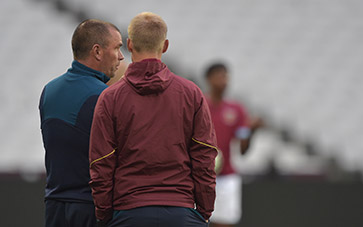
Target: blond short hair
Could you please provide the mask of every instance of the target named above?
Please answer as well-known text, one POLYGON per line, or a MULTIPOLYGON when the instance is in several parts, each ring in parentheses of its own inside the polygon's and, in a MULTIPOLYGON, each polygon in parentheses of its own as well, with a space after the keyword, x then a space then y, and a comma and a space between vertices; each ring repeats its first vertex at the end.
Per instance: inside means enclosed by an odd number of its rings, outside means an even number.
POLYGON ((128 28, 129 39, 132 41, 134 49, 138 52, 159 52, 162 50, 167 33, 167 26, 165 22, 159 15, 149 12, 144 12, 139 14, 132 19, 128 28))

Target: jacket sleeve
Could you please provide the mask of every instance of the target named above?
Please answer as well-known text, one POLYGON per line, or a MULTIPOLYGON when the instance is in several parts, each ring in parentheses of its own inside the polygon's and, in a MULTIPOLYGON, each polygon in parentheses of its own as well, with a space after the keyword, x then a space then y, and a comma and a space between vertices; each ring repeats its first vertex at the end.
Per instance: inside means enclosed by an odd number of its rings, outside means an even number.
POLYGON ((190 153, 192 168, 192 175, 194 182, 194 190, 196 206, 198 211, 206 220, 209 219, 214 209, 215 196, 216 174, 214 169, 215 167, 215 160, 217 153, 216 137, 210 114, 209 108, 203 95, 201 93, 201 99, 200 104, 194 116, 194 125, 192 141, 191 142, 190 153))
POLYGON ((113 179, 116 162, 116 145, 114 131, 113 120, 111 115, 112 111, 108 105, 108 101, 104 91, 100 96, 96 105, 93 120, 91 131, 90 140, 89 160, 90 162, 90 175, 91 179, 90 184, 96 209, 96 218, 100 220, 106 220, 111 219, 113 210, 112 206, 113 184, 113 179))

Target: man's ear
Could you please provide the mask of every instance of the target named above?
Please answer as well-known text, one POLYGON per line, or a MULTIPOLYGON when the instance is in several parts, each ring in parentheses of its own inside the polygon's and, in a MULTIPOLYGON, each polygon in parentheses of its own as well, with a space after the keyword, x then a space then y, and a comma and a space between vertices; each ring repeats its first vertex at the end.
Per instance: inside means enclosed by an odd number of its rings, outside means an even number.
POLYGON ((127 48, 130 53, 134 52, 133 51, 133 44, 131 40, 131 39, 128 38, 127 41, 127 48))
POLYGON ((96 60, 101 61, 102 57, 103 51, 100 45, 98 44, 94 44, 91 50, 91 54, 96 60))
POLYGON ((163 49, 162 48, 162 53, 165 53, 167 50, 169 46, 169 41, 167 38, 164 42, 163 49))

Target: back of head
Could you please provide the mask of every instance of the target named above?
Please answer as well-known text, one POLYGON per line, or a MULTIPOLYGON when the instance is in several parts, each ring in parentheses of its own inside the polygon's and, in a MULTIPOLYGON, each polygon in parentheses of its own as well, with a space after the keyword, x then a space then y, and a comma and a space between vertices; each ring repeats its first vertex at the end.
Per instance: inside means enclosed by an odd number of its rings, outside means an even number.
POLYGON ((167 35, 167 26, 165 22, 159 15, 149 12, 143 12, 134 17, 131 22, 128 28, 129 39, 132 41, 134 49, 138 52, 146 52, 150 53, 161 52, 167 35))
POLYGON ((87 19, 79 24, 75 30, 73 34, 72 41, 72 48, 75 61, 76 60, 83 60, 88 57, 89 53, 93 46, 93 45, 98 44, 102 47, 106 47, 109 43, 110 29, 114 29, 119 32, 120 32, 118 28, 114 25, 108 22, 103 21, 94 19, 87 19))

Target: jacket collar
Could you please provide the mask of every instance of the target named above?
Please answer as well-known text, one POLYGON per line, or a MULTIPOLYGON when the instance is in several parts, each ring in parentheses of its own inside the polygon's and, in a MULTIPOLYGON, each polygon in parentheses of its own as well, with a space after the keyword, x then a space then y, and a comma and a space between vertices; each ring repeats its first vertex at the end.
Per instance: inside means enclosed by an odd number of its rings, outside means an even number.
POLYGON ((80 74, 85 75, 95 77, 105 83, 109 81, 111 79, 105 75, 105 74, 101 72, 88 67, 75 60, 72 63, 72 67, 69 71, 77 73, 82 73, 80 74))
POLYGON ((172 74, 164 63, 163 63, 158 59, 144 59, 143 61, 131 63, 125 73, 125 79, 139 94, 143 95, 156 94, 164 91, 169 86, 173 79, 172 74))

